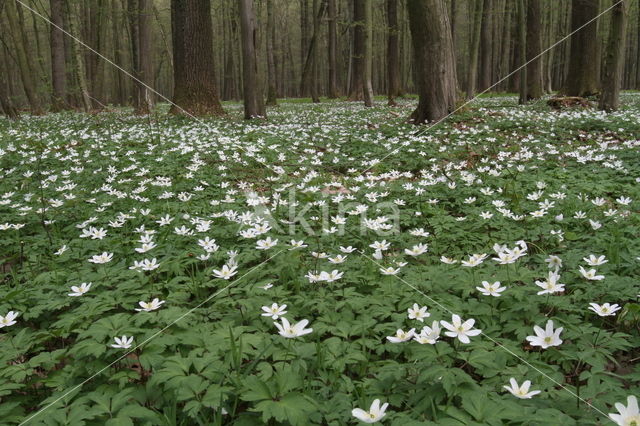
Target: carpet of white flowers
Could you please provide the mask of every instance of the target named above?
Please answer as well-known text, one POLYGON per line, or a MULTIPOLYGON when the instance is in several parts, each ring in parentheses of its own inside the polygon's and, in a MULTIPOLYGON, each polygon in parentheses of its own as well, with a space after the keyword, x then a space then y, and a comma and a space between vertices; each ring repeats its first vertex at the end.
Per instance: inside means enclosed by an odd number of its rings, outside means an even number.
POLYGON ((513 97, 483 98, 443 124, 425 131, 404 122, 416 103, 407 99, 397 108, 338 102, 318 104, 287 102, 269 112, 268 121, 242 122, 238 105, 227 106, 229 117, 201 122, 159 114, 139 119, 122 110, 90 115, 67 113, 0 122, 0 423, 64 425, 338 425, 379 422, 389 425, 593 425, 640 422, 636 399, 640 389, 640 214, 640 94, 625 94, 621 111, 610 114, 588 109, 552 110, 543 102, 518 108, 513 97))

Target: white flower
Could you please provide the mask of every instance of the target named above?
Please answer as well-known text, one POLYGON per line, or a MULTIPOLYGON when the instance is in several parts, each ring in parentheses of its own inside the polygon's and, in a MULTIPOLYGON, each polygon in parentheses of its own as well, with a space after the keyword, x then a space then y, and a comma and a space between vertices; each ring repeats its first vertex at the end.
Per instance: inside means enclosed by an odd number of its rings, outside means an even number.
POLYGON ((453 264, 457 263, 457 260, 450 258, 449 258, 445 256, 441 256, 440 261, 446 264, 453 264))
POLYGON ((273 284, 272 283, 268 283, 262 286, 260 286, 258 287, 264 290, 268 290, 273 287, 273 284))
POLYGON ((597 271, 594 269, 586 270, 581 266, 580 265, 579 270, 583 277, 587 279, 588 280, 602 280, 606 277, 603 275, 597 275, 597 271))
POLYGON ((225 264, 221 269, 222 270, 214 270, 212 271, 213 275, 217 278, 228 280, 232 277, 237 274, 237 267, 234 265, 230 267, 229 266, 225 264))
POLYGON ((562 267, 562 259, 559 257, 555 255, 550 255, 545 261, 550 269, 553 268, 558 269, 562 267))
POLYGON ((266 250, 273 247, 277 245, 278 241, 278 239, 272 240, 271 237, 267 237, 266 239, 262 240, 258 240, 256 244, 256 249, 261 250, 266 250))
POLYGON ((161 305, 165 303, 165 301, 161 301, 157 298, 155 298, 150 302, 139 301, 139 306, 140 304, 141 308, 136 308, 135 310, 140 312, 141 311, 149 312, 152 311, 157 310, 161 305))
POLYGON ((385 416, 385 412, 389 404, 385 403, 380 407, 380 399, 375 399, 372 403, 368 412, 367 412, 362 409, 358 408, 352 409, 352 415, 358 419, 366 423, 374 423, 379 421, 385 416))
POLYGON ((621 309, 620 305, 615 304, 611 305, 609 303, 605 303, 601 305, 594 303, 589 303, 590 307, 588 308, 601 317, 610 316, 615 316, 617 311, 621 309))
POLYGON ((445 321, 441 321, 441 325, 448 330, 445 334, 450 337, 457 337, 462 343, 467 344, 471 342, 468 336, 476 336, 480 334, 481 330, 472 328, 475 323, 475 319, 470 319, 464 322, 463 323, 459 315, 453 314, 452 317, 452 324, 445 321))
POLYGON ((536 280, 535 284, 543 289, 537 293, 537 295, 550 294, 564 291, 564 284, 558 282, 560 276, 556 270, 554 271, 549 271, 547 280, 541 281, 536 280))
POLYGON ((609 414, 609 417, 620 426, 635 426, 640 425, 640 411, 638 407, 638 403, 636 397, 630 394, 627 399, 627 404, 626 408, 622 403, 615 403, 615 408, 618 410, 619 414, 609 414))
POLYGON ((68 247, 65 245, 64 245, 58 249, 54 254, 60 256, 58 255, 62 255, 66 250, 67 252, 68 247))
POLYGON ((421 243, 417 245, 415 245, 410 249, 405 249, 404 251, 406 255, 413 256, 413 257, 418 256, 428 251, 428 246, 425 244, 421 243))
POLYGON ((0 328, 11 326, 15 324, 17 324, 16 323, 15 319, 19 316, 19 312, 10 311, 4 316, 0 316, 0 328))
POLYGON ((387 267, 385 268, 381 268, 379 269, 382 275, 395 275, 399 273, 400 269, 400 268, 387 267))
POLYGON ((602 265, 608 262, 608 261, 604 255, 597 257, 595 255, 591 254, 588 258, 586 257, 582 259, 590 266, 597 266, 602 265))
POLYGON ((524 381, 520 387, 514 378, 510 378, 510 386, 502 386, 511 393, 518 398, 523 399, 529 399, 533 396, 542 392, 538 390, 528 391, 532 381, 528 380, 524 381))
POLYGON ((376 241, 370 245, 368 246, 376 250, 380 250, 383 251, 388 249, 390 245, 391 244, 385 241, 387 240, 384 240, 380 242, 376 241))
POLYGON ((80 287, 76 286, 71 286, 72 293, 69 293, 68 296, 74 297, 81 296, 87 292, 88 292, 91 287, 92 283, 90 282, 88 283, 81 283, 80 287))
POLYGON ((113 253, 102 252, 104 253, 101 253, 103 254, 91 256, 93 257, 87 261, 97 264, 103 264, 107 263, 111 261, 113 257, 113 253))
POLYGON ((414 333, 414 340, 421 344, 435 344, 440 336, 441 329, 438 321, 433 321, 432 327, 424 326, 419 335, 414 333))
POLYGON ((497 281, 491 284, 486 281, 482 281, 482 287, 476 287, 476 289, 480 291, 483 295, 488 296, 500 297, 502 292, 507 288, 503 286, 500 287, 501 282, 497 281))
POLYGON ((421 322, 423 322, 425 318, 429 317, 431 314, 427 312, 427 307, 425 306, 421 307, 416 303, 414 303, 412 308, 408 308, 408 318, 411 319, 415 319, 421 322))
POLYGON ((271 307, 267 306, 263 306, 262 309, 265 312, 260 315, 273 318, 271 319, 277 320, 281 316, 287 313, 286 309, 287 305, 285 304, 280 306, 276 303, 272 303, 271 307))
POLYGON ((320 275, 319 276, 319 281, 333 282, 340 279, 343 276, 344 272, 341 272, 337 270, 334 270, 329 273, 325 271, 321 271, 320 275))
POLYGON ((290 240, 290 245, 293 247, 288 250, 294 250, 296 249, 308 247, 308 245, 304 244, 304 241, 302 240, 298 241, 294 240, 290 240))
POLYGON ((398 329, 395 336, 387 336, 387 339, 392 343, 398 343, 405 342, 411 339, 414 335, 415 329, 413 328, 406 332, 405 333, 402 329, 398 329))
POLYGON ((302 336, 310 333, 314 330, 311 328, 305 329, 309 321, 305 319, 292 326, 286 318, 282 317, 281 319, 282 325, 274 321, 274 325, 278 328, 280 335, 286 338, 294 338, 302 336))
POLYGON ((526 340, 530 342, 532 346, 540 346, 544 349, 553 346, 559 346, 563 342, 560 338, 560 334, 563 330, 563 327, 560 327, 554 330, 552 320, 548 320, 546 324, 546 328, 544 330, 540 327, 536 325, 534 327, 535 336, 527 336, 526 340))
POLYGON ((114 337, 116 344, 111 344, 111 347, 116 348, 118 348, 127 349, 131 347, 133 340, 133 336, 129 337, 125 336, 124 334, 121 338, 117 337, 114 337))

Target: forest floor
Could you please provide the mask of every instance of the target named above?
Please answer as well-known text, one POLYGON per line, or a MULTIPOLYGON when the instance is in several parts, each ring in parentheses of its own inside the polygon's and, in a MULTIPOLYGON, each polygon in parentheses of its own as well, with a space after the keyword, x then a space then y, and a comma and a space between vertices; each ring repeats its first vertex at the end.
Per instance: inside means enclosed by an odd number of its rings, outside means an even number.
POLYGON ((614 404, 639 393, 640 294, 640 94, 624 93, 622 110, 609 114, 592 109, 551 110, 544 102, 519 107, 511 96, 483 97, 444 123, 426 129, 404 123, 416 101, 404 99, 398 107, 337 102, 318 103, 282 102, 265 121, 241 121, 240 104, 226 104, 230 117, 196 121, 159 114, 140 119, 123 110, 92 115, 67 113, 0 122, 0 415, 1 423, 117 425, 235 424, 343 425, 358 421, 376 398, 389 405, 380 421, 392 425, 588 425, 607 424, 614 404), (530 379, 535 395, 505 389, 512 377, 519 385, 530 379))

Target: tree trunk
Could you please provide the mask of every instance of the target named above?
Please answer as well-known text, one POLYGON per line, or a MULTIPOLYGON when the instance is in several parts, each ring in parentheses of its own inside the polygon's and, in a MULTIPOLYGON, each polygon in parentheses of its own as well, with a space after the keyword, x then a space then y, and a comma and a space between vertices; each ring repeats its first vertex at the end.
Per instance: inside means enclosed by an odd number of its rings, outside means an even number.
POLYGON ((243 86, 244 108, 244 119, 262 118, 266 117, 266 113, 259 81, 258 77, 257 66, 256 37, 257 39, 256 21, 253 6, 253 0, 239 0, 239 4, 241 31, 243 67, 243 86))
POLYGON ((170 111, 175 114, 179 114, 185 111, 189 114, 198 116, 211 115, 220 115, 224 113, 218 97, 214 68, 212 38, 211 6, 209 0, 171 0, 171 13, 174 66, 174 82, 173 105, 170 111))
POLYGON ((317 0, 313 1, 313 21, 314 26, 312 35, 310 39, 306 57, 304 62, 302 71, 300 92, 304 94, 310 93, 314 103, 319 103, 318 90, 318 71, 317 71, 319 59, 318 58, 318 46, 320 34, 320 23, 326 9, 326 2, 323 1, 319 8, 317 0))
MULTIPOLYGON (((478 87, 479 91, 483 91, 487 89, 491 86, 492 60, 492 37, 493 17, 492 0, 484 0, 482 12, 482 21, 480 39, 480 69, 478 81, 478 87)), ((534 0, 537 2, 541 0, 534 0)))
POLYGON ((52 93, 51 103, 53 112, 57 112, 68 108, 65 100, 66 94, 66 68, 64 46, 64 39, 65 35, 61 29, 64 28, 63 11, 63 0, 50 0, 51 20, 50 33, 51 69, 52 93))
POLYGON ((617 110, 619 106, 619 97, 624 61, 624 56, 626 37, 625 38, 626 17, 628 0, 622 0, 611 10, 611 21, 606 53, 602 75, 602 91, 599 103, 599 108, 606 111, 610 111, 617 110))
POLYGON ((476 84, 478 73, 478 63, 480 42, 480 38, 482 20, 483 0, 476 0, 476 4, 475 11, 472 22, 472 32, 470 52, 470 57, 467 76, 467 98, 470 99, 475 95, 476 89, 476 84))
POLYGON ((139 81, 134 82, 135 89, 134 100, 134 114, 143 115, 149 114, 153 106, 153 102, 152 91, 148 88, 153 86, 154 79, 153 76, 151 27, 150 23, 152 10, 150 0, 129 0, 129 6, 130 32, 131 43, 133 74, 139 81))
POLYGON ((561 92, 568 96, 578 96, 582 97, 594 95, 598 92, 597 69, 598 59, 595 55, 597 42, 597 24, 595 20, 578 31, 577 30, 598 15, 599 5, 599 0, 573 0, 571 8, 571 32, 576 31, 570 40, 569 70, 561 92))
MULTIPOLYGON (((0 55, 0 112, 10 119, 17 119, 19 116, 19 112, 12 102, 7 89, 9 82, 8 77, 10 74, 8 68, 8 62, 5 55, 0 55)), ((0 16, 3 8, 3 1, 0 0, 0 16)))
POLYGON ((276 71, 274 55, 275 38, 276 36, 274 14, 273 7, 274 9, 274 0, 266 0, 267 16, 266 32, 267 54, 267 61, 268 83, 266 105, 274 106, 277 105, 277 88, 276 71))
POLYGON ((337 19, 336 0, 328 0, 328 44, 329 90, 328 97, 332 99, 339 97, 339 91, 337 81, 337 19))
POLYGON ((365 45, 364 56, 363 61, 364 59, 363 93, 364 103, 366 107, 373 107, 372 72, 373 37, 373 25, 372 4, 372 0, 365 0, 365 29, 364 33, 365 39, 364 43, 365 45))
POLYGON ((527 0, 526 27, 526 55, 528 64, 527 67, 527 87, 526 100, 542 98, 543 94, 543 75, 542 62, 540 54, 542 53, 541 10, 541 5, 540 0, 527 0))
POLYGON ((636 59, 635 63, 636 67, 635 86, 636 90, 640 90, 640 3, 637 8, 638 12, 636 23, 636 33, 637 38, 636 55, 636 59))
POLYGON ((527 52, 526 9, 525 2, 528 0, 517 0, 517 7, 518 23, 517 27, 518 35, 518 56, 519 61, 516 66, 520 69, 519 74, 519 104, 521 105, 527 102, 527 78, 528 80, 526 61, 527 52))
MULTIPOLYGON (((75 41, 71 43, 71 47, 73 59, 73 68, 75 77, 78 83, 78 87, 80 92, 80 99, 85 112, 91 111, 92 107, 92 102, 89 93, 83 53, 82 52, 82 47, 79 43, 75 41)), ((65 4, 68 8, 69 31, 72 37, 78 39, 80 34, 79 27, 80 4, 74 1, 65 2, 65 4)))
POLYGON ((444 0, 423 0, 419 1, 407 0, 407 6, 409 13, 409 21, 412 39, 419 103, 417 109, 412 113, 410 120, 415 124, 443 119, 455 109, 457 86, 455 59, 449 21, 446 6, 444 0))
POLYGON ((6 6, 7 18, 10 30, 13 38, 17 63, 20 70, 20 75, 25 93, 27 97, 32 114, 38 115, 44 112, 39 98, 37 92, 37 82, 35 77, 37 71, 33 64, 32 57, 27 51, 27 47, 28 41, 24 32, 23 23, 19 20, 15 1, 7 1, 6 6))
POLYGON ((364 93, 364 56, 366 47, 365 42, 365 0, 353 0, 353 15, 352 28, 353 32, 351 58, 351 77, 349 87, 348 101, 362 100, 364 93))
POLYGON ((399 45, 398 9, 398 0, 386 0, 388 25, 387 44, 387 81, 388 103, 391 107, 396 105, 395 98, 401 95, 400 90, 400 68, 399 45))

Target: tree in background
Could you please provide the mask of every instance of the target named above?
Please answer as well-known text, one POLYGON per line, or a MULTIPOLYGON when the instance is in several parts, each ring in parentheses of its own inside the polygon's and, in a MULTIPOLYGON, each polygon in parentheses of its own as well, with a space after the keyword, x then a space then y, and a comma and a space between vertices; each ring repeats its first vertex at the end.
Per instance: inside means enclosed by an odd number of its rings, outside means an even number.
POLYGON ((471 41, 467 79, 467 98, 472 98, 476 91, 478 68, 478 63, 482 18, 483 0, 476 0, 476 5, 472 19, 470 19, 470 23, 472 23, 471 32, 471 41))
POLYGON ((417 89, 419 96, 418 106, 409 119, 415 124, 421 124, 425 122, 438 120, 443 118, 454 110, 456 102, 457 84, 454 51, 446 5, 444 0, 407 0, 410 28, 412 39, 417 89))
POLYGON ((67 88, 66 67, 64 43, 65 34, 63 33, 64 25, 64 7, 63 0, 50 0, 51 19, 50 32, 51 72, 52 90, 51 103, 51 107, 54 112, 70 108, 66 102, 67 88))
POLYGON ((606 111, 618 110, 619 104, 619 97, 622 78, 626 36, 625 38, 626 17, 628 0, 622 0, 614 5, 611 16, 609 35, 607 45, 606 53, 602 75, 602 91, 599 103, 599 108, 606 111))
POLYGON ((337 13, 336 0, 327 0, 328 18, 328 74, 329 78, 328 97, 332 99, 339 97, 339 92, 337 80, 337 13))
POLYGON ((244 115, 245 119, 249 119, 266 117, 266 113, 260 83, 258 76, 256 50, 257 39, 256 38, 256 22, 253 7, 253 0, 239 0, 239 4, 241 31, 243 66, 243 83, 244 115))
POLYGON ((571 96, 590 96, 597 93, 599 85, 597 79, 598 68, 597 49, 597 23, 595 19, 598 15, 599 5, 599 0, 573 0, 571 6, 571 31, 576 33, 570 39, 570 49, 568 73, 561 91, 564 94, 571 96))
POLYGON ((395 106, 396 104, 395 98, 401 96, 400 83, 399 38, 398 15, 398 0, 386 0, 387 24, 387 85, 388 105, 395 106))
POLYGON ((352 40, 350 60, 351 73, 351 77, 349 85, 348 96, 349 101, 363 100, 364 80, 364 57, 366 48, 365 45, 365 0, 353 0, 353 17, 351 25, 352 29, 352 40))
POLYGON ((209 0, 171 0, 171 20, 173 48, 174 91, 171 112, 175 114, 187 113, 198 116, 211 115, 220 115, 224 113, 218 97, 214 68, 211 8, 209 0))
POLYGON ((274 54, 276 33, 275 29, 274 6, 274 0, 266 0, 267 14, 266 33, 267 53, 267 74, 268 78, 267 91, 266 105, 274 106, 277 105, 277 85, 276 81, 277 77, 276 74, 274 54))
POLYGON ((148 114, 153 107, 153 97, 151 89, 153 85, 153 59, 151 45, 152 45, 150 20, 151 18, 151 0, 128 0, 129 4, 129 12, 131 43, 133 74, 138 81, 135 82, 135 93, 133 99, 134 112, 141 115, 148 114))
POLYGON ((526 55, 527 61, 526 80, 527 84, 526 99, 528 100, 541 98, 544 94, 543 89, 543 63, 540 55, 542 52, 542 39, 541 4, 540 0, 527 0, 526 19, 526 55))

